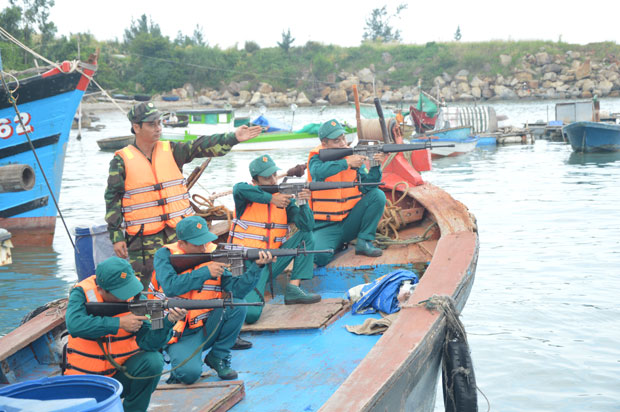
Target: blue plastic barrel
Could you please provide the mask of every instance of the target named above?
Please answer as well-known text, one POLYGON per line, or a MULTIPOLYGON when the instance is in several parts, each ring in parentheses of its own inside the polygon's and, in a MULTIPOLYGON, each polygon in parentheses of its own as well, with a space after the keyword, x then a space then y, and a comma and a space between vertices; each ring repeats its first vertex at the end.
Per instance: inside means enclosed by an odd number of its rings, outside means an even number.
POLYGON ((29 411, 46 412, 66 411, 73 412, 123 412, 122 402, 120 398, 123 388, 120 382, 112 378, 95 375, 71 375, 46 378, 14 384, 0 389, 0 410, 23 412, 29 411))
POLYGON ((114 255, 113 246, 109 237, 106 224, 99 225, 75 227, 74 232, 76 249, 74 253, 76 269, 79 281, 80 281, 94 274, 96 266, 104 260, 114 255))

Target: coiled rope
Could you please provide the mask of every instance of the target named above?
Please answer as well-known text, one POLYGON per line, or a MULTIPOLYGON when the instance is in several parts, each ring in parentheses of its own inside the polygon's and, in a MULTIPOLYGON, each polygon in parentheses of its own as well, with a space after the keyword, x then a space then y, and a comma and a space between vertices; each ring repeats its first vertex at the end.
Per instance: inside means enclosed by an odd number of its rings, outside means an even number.
POLYGON ((228 191, 214 194, 209 197, 205 197, 199 194, 192 195, 192 201, 190 202, 196 214, 208 221, 225 216, 230 228, 232 217, 232 212, 225 205, 215 205, 214 201, 218 198, 232 194, 231 190, 228 191))

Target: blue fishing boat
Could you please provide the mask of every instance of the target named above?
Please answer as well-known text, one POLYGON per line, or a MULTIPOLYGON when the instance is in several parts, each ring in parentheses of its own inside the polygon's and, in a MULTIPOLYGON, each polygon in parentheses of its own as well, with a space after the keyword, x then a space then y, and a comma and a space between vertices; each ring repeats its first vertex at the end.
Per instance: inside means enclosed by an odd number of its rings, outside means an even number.
POLYGON ((437 130, 429 131, 422 135, 413 136, 411 140, 413 143, 417 140, 429 140, 433 143, 441 143, 452 144, 452 147, 432 147, 431 152, 432 158, 450 157, 465 154, 475 149, 479 139, 477 136, 472 136, 472 128, 468 126, 463 127, 456 127, 437 130))
MULTIPOLYGON (((353 246, 341 252, 328 266, 315 269, 314 279, 303 285, 311 291, 321 293, 323 301, 310 305, 284 305, 282 297, 287 280, 281 275, 275 285, 275 297, 266 295, 267 303, 259 322, 242 327, 242 336, 255 344, 251 350, 233 352, 232 367, 239 372, 239 381, 222 381, 205 365, 202 379, 194 385, 165 384, 163 378, 152 397, 149 411, 199 410, 204 411, 413 411, 433 411, 439 376, 443 376, 447 402, 456 402, 459 408, 475 408, 475 381, 468 351, 452 356, 446 345, 453 341, 455 328, 454 323, 465 304, 473 285, 479 247, 478 234, 475 219, 464 205, 439 188, 424 181, 415 170, 416 161, 410 153, 398 153, 384 164, 384 190, 393 207, 398 209, 398 220, 389 225, 395 232, 379 238, 385 248, 383 256, 374 258, 354 254, 353 246), (395 271, 406 271, 420 278, 414 289, 400 290, 399 311, 386 319, 377 314, 354 314, 345 293, 354 287, 374 281, 395 271), (346 327, 360 328, 367 324, 377 326, 382 334, 358 334, 350 333, 346 327)), ((63 343, 65 300, 54 302, 10 333, 0 338, 0 384, 17 384, 58 373, 63 343)), ((391 303, 396 304, 397 296, 390 295, 391 303)), ((218 232, 225 236, 227 227, 218 232)))
POLYGON ((40 75, 6 84, 8 91, 4 87, 0 87, 0 226, 9 230, 13 235, 13 242, 17 245, 51 245, 55 227, 57 211, 53 199, 59 199, 66 147, 73 119, 82 97, 96 69, 96 56, 92 55, 87 63, 79 62, 73 64, 66 62, 40 75), (16 101, 17 111, 11 102, 9 92, 16 101), (51 192, 46 183, 44 174, 48 181, 51 192))
POLYGON ((574 152, 613 152, 620 151, 620 125, 607 123, 585 121, 581 121, 568 124, 562 128, 562 132, 566 137, 574 152))

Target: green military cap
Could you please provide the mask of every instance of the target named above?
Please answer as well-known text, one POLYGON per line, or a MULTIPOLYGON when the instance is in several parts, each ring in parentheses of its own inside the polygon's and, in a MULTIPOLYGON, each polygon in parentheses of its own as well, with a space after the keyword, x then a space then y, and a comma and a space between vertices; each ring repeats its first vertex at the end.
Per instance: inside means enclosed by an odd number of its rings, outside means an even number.
POLYGON ((106 291, 112 294, 119 299, 123 300, 127 300, 138 294, 143 290, 143 286, 139 279, 136 277, 133 269, 129 262, 118 257, 111 257, 98 264, 96 271, 96 280, 98 285, 106 291))
POLYGON ((204 245, 218 238, 217 236, 209 231, 207 223, 202 217, 194 215, 195 216, 190 216, 183 219, 177 224, 176 231, 178 239, 185 241, 194 245, 204 245))
POLYGON ((320 139, 336 139, 342 135, 345 134, 345 130, 337 120, 333 119, 326 122, 321 125, 318 131, 318 135, 320 139))
POLYGON ((160 119, 161 114, 152 102, 142 102, 136 104, 131 108, 127 114, 128 119, 131 123, 150 122, 160 119))
POLYGON ((278 170, 281 170, 276 165, 269 155, 265 154, 265 155, 260 156, 252 161, 249 166, 250 175, 253 177, 257 176, 268 177, 270 176, 278 170))

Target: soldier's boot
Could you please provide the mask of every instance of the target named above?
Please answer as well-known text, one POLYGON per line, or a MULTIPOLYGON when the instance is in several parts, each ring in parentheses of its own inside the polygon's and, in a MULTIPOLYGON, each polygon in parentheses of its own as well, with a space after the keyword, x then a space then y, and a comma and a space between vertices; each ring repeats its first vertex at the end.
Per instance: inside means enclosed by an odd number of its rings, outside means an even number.
POLYGON ((377 257, 382 256, 382 250, 373 246, 371 242, 358 238, 356 242, 355 253, 357 255, 363 255, 371 257, 377 257))
POLYGON ((216 371, 219 377, 224 380, 231 380, 236 379, 238 375, 236 371, 231 368, 231 357, 229 356, 223 359, 218 358, 213 355, 211 351, 206 356, 204 360, 205 364, 216 371))
POLYGON ((321 299, 321 295, 307 292, 300 287, 291 284, 287 284, 285 294, 284 300, 286 305, 295 304, 310 304, 319 302, 321 299))

